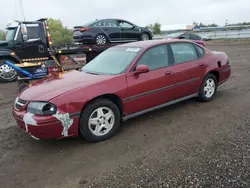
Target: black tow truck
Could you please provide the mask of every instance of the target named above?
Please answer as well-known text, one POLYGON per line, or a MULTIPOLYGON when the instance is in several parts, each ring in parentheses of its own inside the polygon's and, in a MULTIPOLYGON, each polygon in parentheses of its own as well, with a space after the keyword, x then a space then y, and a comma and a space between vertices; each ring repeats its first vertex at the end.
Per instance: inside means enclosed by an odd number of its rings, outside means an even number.
POLYGON ((72 44, 67 44, 59 46, 53 46, 53 45, 49 31, 49 27, 47 19, 40 19, 36 21, 13 21, 9 23, 6 28, 6 41, 0 41, 0 82, 11 82, 17 80, 25 80, 32 79, 23 73, 26 73, 18 70, 9 65, 13 64, 27 71, 32 74, 40 75, 40 77, 45 77, 48 73, 47 69, 48 65, 52 66, 58 66, 65 70, 79 69, 80 68, 99 54, 105 50, 117 44, 94 45, 72 44))

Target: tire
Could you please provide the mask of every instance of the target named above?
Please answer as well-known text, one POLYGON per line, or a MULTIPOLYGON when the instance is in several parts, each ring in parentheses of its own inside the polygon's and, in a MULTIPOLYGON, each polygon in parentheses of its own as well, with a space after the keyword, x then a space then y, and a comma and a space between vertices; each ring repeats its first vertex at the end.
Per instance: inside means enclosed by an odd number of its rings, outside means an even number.
POLYGON ((80 122, 79 127, 80 135, 85 139, 91 142, 100 142, 108 139, 114 136, 120 126, 121 118, 120 112, 117 105, 115 104, 111 101, 107 99, 97 99, 89 104, 83 111, 80 118, 80 122), (106 113, 109 109, 109 114, 110 118, 105 120, 112 126, 108 126, 107 125, 105 121, 101 116, 108 118, 106 113), (93 124, 89 124, 89 120, 91 119, 91 117, 95 118, 93 120, 92 118, 93 124), (106 127, 101 128, 100 126, 106 126, 106 127), (103 114, 101 115, 100 110, 103 114), (100 114, 98 118, 98 113, 100 114), (98 112, 96 111, 99 110, 98 112), (103 130, 104 132, 101 131, 103 130))
POLYGON ((107 44, 108 42, 108 41, 107 37, 103 34, 98 34, 95 38, 95 44, 100 45, 107 44))
POLYGON ((214 74, 210 74, 210 72, 204 79, 199 91, 198 99, 203 102, 207 102, 212 100, 215 97, 217 90, 218 85, 216 76, 214 74), (209 82, 212 85, 208 86, 209 82), (205 90, 206 87, 206 92, 205 90))
POLYGON ((142 41, 146 41, 151 39, 150 38, 149 34, 145 33, 142 33, 140 37, 141 42, 142 41))
POLYGON ((11 60, 7 59, 0 59, 0 83, 6 83, 16 81, 17 77, 17 72, 11 67, 6 64, 5 65, 5 61, 8 61, 14 64, 15 64, 15 62, 11 60))

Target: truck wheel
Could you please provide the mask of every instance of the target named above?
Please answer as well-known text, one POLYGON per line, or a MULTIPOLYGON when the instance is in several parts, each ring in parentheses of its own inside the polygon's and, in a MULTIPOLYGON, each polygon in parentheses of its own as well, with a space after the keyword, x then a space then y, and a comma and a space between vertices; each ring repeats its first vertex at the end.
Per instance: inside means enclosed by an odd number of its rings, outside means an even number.
POLYGON ((79 127, 80 135, 87 140, 91 142, 100 142, 108 139, 112 137, 117 131, 120 125, 120 119, 121 117, 120 112, 116 104, 115 104, 111 101, 107 99, 97 99, 89 104, 83 111, 81 115, 79 127))
MULTIPOLYGON (((15 81, 17 78, 17 73, 14 68, 11 67, 6 64, 5 65, 5 61, 7 61, 7 59, 2 59, 4 60, 0 60, 0 82, 5 83, 15 81)), ((15 64, 15 62, 11 60, 8 59, 8 61, 14 64, 15 64)))

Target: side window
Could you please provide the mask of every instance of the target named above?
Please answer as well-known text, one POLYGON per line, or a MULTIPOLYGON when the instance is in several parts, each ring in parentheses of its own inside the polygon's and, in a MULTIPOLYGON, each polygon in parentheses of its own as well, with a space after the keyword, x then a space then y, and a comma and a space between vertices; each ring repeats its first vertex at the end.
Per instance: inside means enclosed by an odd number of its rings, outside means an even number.
POLYGON ((175 64, 183 63, 184 62, 196 60, 198 59, 198 56, 195 47, 190 43, 172 43, 174 44, 170 44, 170 46, 172 50, 174 58, 175 64))
POLYGON ((93 25, 96 27, 104 27, 105 25, 105 21, 107 20, 102 20, 93 25))
POLYGON ((169 63, 168 53, 166 45, 161 45, 159 46, 153 47, 148 50, 142 55, 137 64, 137 65, 142 64, 147 65, 149 68, 149 70, 154 70, 159 69, 165 67, 166 67, 170 64, 169 63))
POLYGON ((189 39, 189 36, 186 32, 184 35, 183 33, 180 37, 183 39, 189 39))
POLYGON ((116 21, 117 20, 105 20, 104 25, 104 27, 117 27, 118 25, 116 21))
POLYGON ((201 37, 198 36, 193 34, 190 34, 190 39, 193 40, 201 40, 201 37))
POLYGON ((194 44, 199 54, 199 57, 203 57, 205 52, 203 48, 199 47, 199 46, 194 44))
POLYGON ((37 24, 31 25, 33 24, 26 25, 27 27, 27 33, 29 37, 29 40, 32 39, 30 40, 35 39, 39 39, 39 25, 37 24))
POLYGON ((133 26, 133 25, 125 21, 118 21, 119 26, 123 28, 132 28, 133 26))

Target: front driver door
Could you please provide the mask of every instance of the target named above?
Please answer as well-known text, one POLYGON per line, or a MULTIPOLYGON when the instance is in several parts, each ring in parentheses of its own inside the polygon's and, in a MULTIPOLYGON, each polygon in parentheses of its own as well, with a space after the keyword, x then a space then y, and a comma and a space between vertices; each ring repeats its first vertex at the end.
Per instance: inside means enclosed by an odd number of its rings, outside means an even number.
POLYGON ((139 40, 141 32, 139 27, 138 29, 138 27, 133 25, 133 24, 122 20, 118 20, 118 24, 121 29, 121 37, 123 41, 135 41, 139 40))
POLYGON ((26 24, 27 29, 27 33, 29 38, 26 42, 23 42, 22 39, 21 35, 21 31, 18 35, 18 41, 21 41, 22 42, 15 45, 15 51, 18 56, 22 59, 26 59, 43 58, 48 57, 48 51, 46 42, 42 40, 41 33, 41 29, 39 25, 40 24, 26 24))
POLYGON ((172 67, 171 66, 167 48, 166 45, 158 45, 160 46, 153 47, 145 51, 131 71, 127 76, 127 81, 128 87, 127 91, 129 98, 125 99, 124 104, 125 111, 129 113, 128 115, 145 110, 146 109, 165 103, 173 99, 172 88, 171 86, 174 84, 172 77, 171 72, 172 67), (133 75, 133 71, 135 70, 135 66, 140 64, 143 64, 149 66, 149 72, 140 74, 137 76, 133 75))

